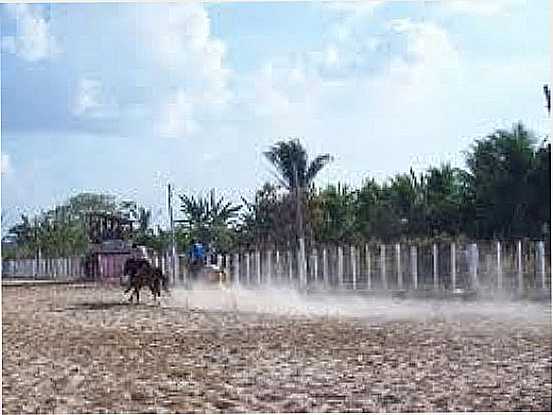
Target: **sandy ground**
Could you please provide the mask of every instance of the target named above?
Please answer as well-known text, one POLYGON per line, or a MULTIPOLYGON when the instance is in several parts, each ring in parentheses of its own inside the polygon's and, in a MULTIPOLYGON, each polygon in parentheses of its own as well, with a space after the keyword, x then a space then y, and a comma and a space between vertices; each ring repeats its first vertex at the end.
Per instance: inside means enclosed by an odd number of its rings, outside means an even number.
POLYGON ((144 305, 127 305, 120 289, 55 286, 2 287, 2 409, 4 413, 56 412, 181 412, 253 412, 480 411, 551 411, 551 304, 497 304, 413 302, 342 297, 304 297, 291 291, 206 291, 189 293, 178 289, 156 306, 144 290, 144 305))

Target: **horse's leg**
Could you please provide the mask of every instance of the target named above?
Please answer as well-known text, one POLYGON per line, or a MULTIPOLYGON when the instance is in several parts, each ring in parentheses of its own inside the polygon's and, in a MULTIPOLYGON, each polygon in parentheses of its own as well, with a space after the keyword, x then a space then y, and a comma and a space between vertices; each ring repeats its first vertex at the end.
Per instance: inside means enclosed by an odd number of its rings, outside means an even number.
POLYGON ((154 300, 154 302, 158 303, 158 297, 160 297, 160 296, 157 289, 156 288, 155 283, 153 283, 150 285, 150 289, 154 300))

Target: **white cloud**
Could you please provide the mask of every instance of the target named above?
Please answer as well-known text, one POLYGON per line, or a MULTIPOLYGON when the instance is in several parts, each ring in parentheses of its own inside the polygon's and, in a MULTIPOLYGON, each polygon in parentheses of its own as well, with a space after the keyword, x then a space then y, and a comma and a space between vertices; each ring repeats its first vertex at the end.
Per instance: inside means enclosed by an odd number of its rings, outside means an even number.
POLYGON ((15 54, 23 59, 32 62, 48 59, 53 57, 61 52, 60 46, 51 32, 50 24, 43 15, 40 8, 26 4, 10 4, 5 6, 11 15, 16 21, 17 32, 15 36, 7 36, 2 39, 2 46, 3 50, 15 54))
POLYGON ((190 135, 198 131, 201 126, 197 119, 210 119, 226 109, 232 98, 229 83, 230 71, 225 65, 226 48, 224 43, 212 35, 210 18, 202 4, 169 4, 162 7, 156 4, 144 18, 143 29, 144 41, 150 44, 161 73, 169 80, 172 92, 166 97, 161 105, 158 129, 163 136, 169 137, 190 135))
POLYGON ((0 168, 2 177, 3 176, 8 175, 12 170, 11 166, 10 157, 8 154, 2 153, 1 156, 0 168))
POLYGON ((98 118, 102 119, 115 117, 118 112, 118 107, 115 99, 106 92, 103 84, 99 79, 83 78, 79 82, 72 110, 73 114, 81 117, 98 118))
POLYGON ((193 107, 193 99, 187 95, 185 91, 181 89, 176 92, 162 108, 160 116, 158 133, 164 138, 184 138, 196 134, 200 129, 199 124, 194 120, 193 107))
POLYGON ((428 79, 437 75, 446 75, 459 68, 460 62, 459 53, 451 42, 445 29, 432 22, 413 22, 409 19, 396 19, 389 24, 392 31, 405 37, 405 53, 397 58, 407 63, 406 67, 402 65, 400 70, 407 69, 416 77, 424 76, 428 79))
MULTIPOLYGON (((355 151, 356 147, 367 148, 366 140, 388 137, 388 144, 378 144, 388 149, 394 145, 405 145, 407 154, 401 162, 408 164, 409 151, 417 152, 409 143, 400 144, 410 134, 419 136, 432 134, 432 128, 442 128, 442 119, 428 123, 429 114, 443 111, 443 99, 447 94, 443 86, 448 85, 455 89, 464 73, 458 51, 445 30, 436 23, 425 21, 421 22, 405 19, 390 21, 380 33, 343 40, 332 38, 318 50, 306 52, 290 58, 273 59, 251 76, 254 90, 253 115, 260 117, 258 137, 305 136, 307 145, 317 147, 362 164, 363 155, 355 151), (330 135, 348 137, 348 147, 340 146, 336 140, 319 141, 330 135)), ((337 163, 326 172, 331 176, 348 168, 337 163)))
POLYGON ((331 10, 353 14, 360 16, 365 16, 372 15, 376 8, 384 3, 384 1, 378 0, 359 0, 357 1, 343 1, 323 3, 324 6, 331 10))
POLYGON ((441 4, 449 11, 456 14, 478 15, 483 16, 492 16, 509 13, 513 6, 524 3, 524 0, 454 0, 450 1, 445 1, 441 4))

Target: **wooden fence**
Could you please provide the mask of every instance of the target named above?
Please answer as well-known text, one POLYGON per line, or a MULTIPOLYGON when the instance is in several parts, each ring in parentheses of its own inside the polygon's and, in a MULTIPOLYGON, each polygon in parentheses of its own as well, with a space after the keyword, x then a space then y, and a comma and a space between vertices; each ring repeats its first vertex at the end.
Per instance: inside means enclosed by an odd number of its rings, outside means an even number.
POLYGON ((234 283, 238 285, 290 284, 301 287, 315 286, 328 289, 381 291, 394 290, 476 290, 489 293, 506 292, 523 293, 534 289, 549 291, 551 284, 550 244, 543 241, 480 241, 465 243, 392 244, 332 245, 314 247, 303 256, 299 250, 249 250, 222 257, 218 261, 228 270, 234 283))
POLYGON ((2 261, 2 277, 19 278, 73 279, 78 280, 85 277, 83 262, 83 257, 77 256, 76 257, 58 258, 32 259, 6 260, 2 261))
MULTIPOLYGON (((501 292, 524 293, 533 290, 549 291, 551 286, 551 259, 549 242, 539 241, 480 241, 467 243, 390 244, 336 245, 315 246, 303 254, 300 250, 256 249, 209 257, 209 261, 226 270, 233 284, 251 287, 269 285, 290 285, 302 288, 315 287, 338 290, 373 291, 406 290, 429 290, 452 291, 458 289, 474 289, 481 292, 496 293, 501 292)), ((9 260, 2 262, 2 277, 9 277, 82 279, 86 277, 83 257, 9 260)), ((170 254, 155 255, 152 262, 166 273, 174 284, 187 283, 186 255, 179 255, 174 265, 170 254)), ((110 265, 102 261, 97 279, 118 280, 123 273, 122 261, 110 265)))

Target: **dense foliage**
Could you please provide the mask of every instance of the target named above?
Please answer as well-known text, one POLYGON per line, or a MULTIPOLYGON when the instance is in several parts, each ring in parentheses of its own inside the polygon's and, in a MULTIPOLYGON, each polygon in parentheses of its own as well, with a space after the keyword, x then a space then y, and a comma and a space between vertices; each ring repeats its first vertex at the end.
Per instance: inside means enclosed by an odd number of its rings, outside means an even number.
MULTIPOLYGON (((180 194, 180 212, 176 221, 176 240, 180 251, 187 250, 193 240, 203 241, 216 251, 227 252, 238 246, 283 245, 294 244, 297 237, 304 236, 309 243, 353 242, 372 239, 385 241, 437 237, 456 238, 462 236, 483 239, 499 238, 504 239, 525 237, 549 239, 551 218, 550 199, 551 145, 545 140, 539 143, 536 137, 520 123, 509 130, 498 130, 487 136, 476 140, 466 152, 466 171, 446 164, 430 168, 418 175, 412 170, 405 174, 399 174, 382 183, 369 178, 357 189, 340 183, 317 189, 313 184, 315 177, 332 159, 329 154, 318 155, 311 162, 298 139, 279 141, 263 154, 275 167, 277 184, 265 183, 251 201, 243 199, 243 205, 235 205, 215 196, 214 190, 207 198, 180 194)), ((33 218, 22 216, 21 221, 9 231, 21 256, 34 256, 39 246, 44 255, 70 255, 84 252, 88 244, 83 219, 84 212, 101 211, 116 213, 137 223, 135 230, 128 238, 158 250, 170 247, 170 232, 159 228, 154 232, 150 224, 151 212, 130 201, 117 203, 112 196, 84 193, 71 198, 68 202, 33 218)), ((13 246, 8 246, 8 257, 13 246)))

